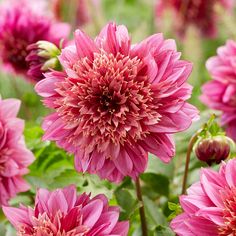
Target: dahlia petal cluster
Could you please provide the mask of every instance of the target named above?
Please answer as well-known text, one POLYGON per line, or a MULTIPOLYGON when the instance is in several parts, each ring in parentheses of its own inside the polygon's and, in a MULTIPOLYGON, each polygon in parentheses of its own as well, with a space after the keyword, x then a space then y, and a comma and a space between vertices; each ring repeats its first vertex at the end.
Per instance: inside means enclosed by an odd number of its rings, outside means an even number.
POLYGON ((236 51, 236 41, 228 40, 226 44, 217 50, 217 55, 207 60, 206 66, 210 74, 213 79, 205 84, 202 88, 202 93, 201 100, 208 106, 213 109, 219 110, 223 112, 221 119, 222 126, 226 126, 227 130, 227 134, 236 141, 236 73, 235 69, 236 51))
POLYGON ((53 140, 61 147, 70 152, 75 154, 75 167, 80 172, 87 172, 98 175, 111 181, 118 182, 122 180, 125 175, 135 178, 146 169, 148 158, 148 152, 152 153, 166 163, 170 161, 175 153, 175 148, 172 134, 182 131, 188 128, 196 117, 198 112, 196 108, 185 101, 191 96, 192 87, 186 83, 192 69, 191 63, 180 59, 180 53, 176 51, 176 46, 174 40, 165 40, 161 33, 151 36, 140 43, 131 46, 129 34, 125 26, 110 23, 104 27, 99 35, 93 40, 80 30, 75 31, 75 45, 69 46, 62 50, 60 61, 64 68, 64 72, 53 71, 47 74, 45 79, 40 81, 36 86, 37 93, 43 97, 46 106, 55 110, 54 113, 45 118, 43 125, 45 131, 44 140, 53 140))
MULTIPOLYGON (((29 64, 26 59, 28 53, 27 47, 31 44, 35 43, 40 40, 46 40, 51 42, 57 45, 59 45, 61 39, 66 38, 69 33, 69 25, 62 23, 55 22, 52 17, 48 16, 42 12, 40 6, 37 12, 31 6, 36 4, 29 3, 29 1, 20 0, 18 1, 12 1, 12 4, 1 5, 0 14, 0 56, 4 67, 10 71, 26 75, 29 69, 28 76, 31 80, 38 80, 38 78, 35 78, 33 71, 35 70, 35 64, 29 64)), ((40 78, 43 78, 42 73, 40 78)))
POLYGON ((23 137, 24 121, 16 117, 19 110, 20 105, 20 101, 15 99, 10 99, 2 100, 0 97, 0 205, 7 205, 7 201, 11 198, 15 196, 19 192, 23 192, 28 190, 29 188, 28 184, 24 181, 23 177, 28 171, 27 167, 33 162, 34 158, 32 153, 26 148, 23 137))
POLYGON ((183 37, 185 34, 188 26, 193 25, 198 29, 203 36, 212 38, 216 36, 217 32, 217 22, 218 18, 216 10, 217 4, 218 4, 226 10, 228 11, 232 10, 233 6, 233 0, 190 0, 186 1, 180 0, 157 0, 156 9, 156 13, 157 21, 161 20, 163 16, 163 12, 167 9, 172 10, 175 15, 175 22, 174 22, 176 30, 179 35, 183 37))
POLYGON ((220 169, 218 172, 206 168, 201 170, 200 181, 192 185, 188 190, 188 194, 180 196, 180 203, 184 211, 184 212, 176 217, 171 223, 171 227, 178 236, 207 236, 216 235, 223 236, 236 235, 236 175, 235 177, 236 169, 236 159, 232 159, 226 163, 222 162, 220 169))
POLYGON ((107 198, 103 195, 97 195, 96 197, 92 198, 85 193, 77 196, 75 186, 70 186, 63 189, 59 189, 51 192, 45 189, 39 189, 36 196, 34 208, 28 207, 22 205, 18 208, 8 207, 3 207, 4 212, 9 221, 10 221, 17 231, 17 236, 32 236, 36 235, 45 236, 53 235, 62 236, 104 236, 102 235, 111 236, 124 236, 128 235, 129 223, 125 221, 121 222, 118 221, 119 215, 119 208, 115 206, 109 206, 107 198))

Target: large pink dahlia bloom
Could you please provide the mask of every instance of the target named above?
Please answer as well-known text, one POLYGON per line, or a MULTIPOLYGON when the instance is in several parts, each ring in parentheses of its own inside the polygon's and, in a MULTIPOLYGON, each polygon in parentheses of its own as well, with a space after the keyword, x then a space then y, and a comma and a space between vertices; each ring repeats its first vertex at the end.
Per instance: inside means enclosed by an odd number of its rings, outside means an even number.
POLYGON ((184 212, 176 217, 171 223, 171 228, 180 236, 223 236, 236 235, 236 159, 232 159, 226 163, 222 162, 220 169, 218 172, 208 169, 202 169, 201 172, 200 182, 193 184, 188 190, 188 195, 182 195, 180 198, 180 202, 184 212))
POLYGON ((186 0, 188 1, 180 0, 157 0, 156 11, 157 21, 163 17, 163 13, 165 9, 172 9, 176 17, 174 18, 175 20, 174 24, 176 29, 180 36, 184 36, 185 33, 188 26, 193 25, 198 29, 203 36, 210 37, 215 37, 217 32, 217 18, 218 18, 216 10, 217 4, 221 5, 224 9, 230 11, 233 7, 233 0, 186 0))
POLYGON ((78 29, 75 33, 75 45, 65 48, 60 56, 60 60, 66 72, 52 72, 47 74, 45 79, 36 84, 36 91, 45 98, 43 103, 48 107, 53 108, 56 112, 46 118, 43 125, 45 131, 44 140, 55 140, 59 146, 75 154, 75 166, 78 171, 87 171, 91 173, 96 173, 102 178, 106 178, 112 181, 119 182, 126 176, 136 177, 145 170, 148 158, 148 152, 153 153, 165 162, 169 162, 174 155, 175 149, 172 134, 187 129, 197 115, 197 109, 186 102, 191 94, 191 86, 186 81, 192 69, 191 63, 179 59, 181 54, 176 51, 176 46, 174 40, 164 40, 162 34, 157 34, 150 37, 138 44, 131 46, 128 32, 125 26, 109 23, 101 32, 94 41, 78 29))
POLYGON ((223 126, 224 124, 227 128, 227 134, 236 141, 236 72, 235 68, 236 52, 236 42, 229 40, 226 45, 219 48, 217 52, 218 55, 211 58, 207 60, 206 66, 209 72, 213 79, 205 84, 202 88, 203 95, 201 96, 201 100, 208 106, 213 109, 219 110, 223 112, 221 121, 223 126))
MULTIPOLYGON (((42 12, 40 6, 37 12, 33 8, 29 1, 20 0, 18 1, 10 1, 12 4, 1 5, 0 12, 0 54, 1 60, 6 69, 10 70, 10 71, 26 75, 29 68, 26 58, 28 54, 27 47, 31 44, 35 43, 40 40, 46 40, 51 42, 57 45, 59 45, 61 39, 66 38, 69 32, 69 27, 67 24, 55 22, 51 17, 46 15, 42 12)), ((29 72, 28 77, 32 80, 31 72, 29 72)))
POLYGON ((0 97, 0 205, 6 205, 8 200, 13 197, 19 192, 27 191, 29 188, 28 184, 23 180, 22 176, 26 174, 28 171, 27 167, 33 162, 34 158, 32 153, 26 148, 23 137, 24 121, 16 117, 20 106, 20 101, 15 99, 8 99, 2 101, 0 97))
POLYGON ((36 196, 35 205, 33 209, 30 207, 26 207, 22 205, 18 208, 8 207, 3 207, 3 211, 8 219, 17 230, 17 236, 77 236, 125 236, 128 234, 129 224, 128 222, 118 222, 119 214, 119 208, 114 206, 109 206, 107 198, 103 195, 97 195, 96 197, 92 198, 85 193, 78 196, 76 194, 76 187, 70 186, 65 188, 50 192, 45 189, 39 189, 36 196))

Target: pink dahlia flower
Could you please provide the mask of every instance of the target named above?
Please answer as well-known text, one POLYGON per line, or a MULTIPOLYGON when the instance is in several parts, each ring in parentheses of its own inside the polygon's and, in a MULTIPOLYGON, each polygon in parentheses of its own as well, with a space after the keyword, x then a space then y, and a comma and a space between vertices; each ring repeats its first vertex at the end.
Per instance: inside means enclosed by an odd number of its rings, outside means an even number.
POLYGON ((171 227, 177 235, 182 236, 223 236, 236 235, 236 220, 235 216, 236 212, 236 159, 232 159, 226 163, 222 162, 220 169, 218 172, 206 168, 201 170, 200 181, 192 185, 188 190, 188 195, 182 195, 180 198, 180 203, 184 211, 184 212, 176 217, 171 223, 171 227))
POLYGON ((62 236, 104 236, 102 235, 111 236, 125 236, 128 234, 129 224, 128 222, 118 222, 119 214, 119 208, 114 206, 109 206, 107 198, 103 195, 97 195, 96 197, 92 198, 85 193, 78 196, 76 194, 76 189, 73 185, 69 187, 50 192, 45 189, 39 189, 36 196, 35 205, 33 209, 30 207, 26 207, 22 205, 18 208, 8 207, 3 207, 3 211, 8 219, 17 230, 17 236, 32 236, 36 235, 45 236, 53 235, 62 236))
MULTIPOLYGON (((55 22, 52 18, 44 14, 39 9, 37 13, 28 2, 29 1, 20 0, 18 1, 12 1, 12 5, 2 5, 0 11, 0 56, 3 64, 8 70, 25 75, 29 68, 26 58, 28 54, 27 47, 31 44, 35 43, 40 40, 46 40, 58 45, 61 39, 66 38, 69 32, 69 27, 67 24, 55 22)), ((32 68, 28 74, 29 79, 34 79, 32 75, 32 68)))
POLYGON ((221 5, 225 9, 230 11, 233 7, 233 0, 186 0, 188 1, 180 0, 158 0, 156 7, 156 13, 157 21, 162 18, 164 9, 168 9, 173 10, 175 16, 175 27, 177 32, 180 36, 184 36, 188 26, 193 25, 198 29, 203 36, 210 37, 215 37, 217 32, 217 15, 216 8, 217 4, 221 5))
POLYGON ((204 85, 202 88, 203 95, 201 96, 201 100, 208 106, 213 109, 219 110, 223 112, 221 121, 223 126, 224 124, 227 128, 227 134, 236 141, 236 73, 235 69, 236 51, 236 42, 229 40, 226 45, 219 48, 217 52, 218 55, 209 59, 206 64, 208 70, 213 79, 204 85))
POLYGON ((49 107, 55 109, 55 113, 46 118, 43 125, 45 131, 44 140, 55 140, 59 146, 75 154, 75 167, 80 172, 96 173, 102 178, 106 178, 117 183, 122 180, 125 175, 135 178, 146 169, 149 151, 166 163, 170 161, 175 153, 175 149, 172 134, 187 129, 191 124, 193 119, 197 117, 197 109, 186 102, 191 94, 191 86, 185 82, 193 69, 191 63, 179 59, 181 54, 176 51, 176 46, 174 40, 164 40, 162 34, 157 34, 150 37, 138 44, 131 46, 128 32, 125 26, 119 26, 109 23, 101 32, 94 41, 78 29, 75 33, 75 45, 64 48, 60 57, 61 63, 64 67, 65 72, 52 72, 47 74, 45 79, 36 84, 36 92, 44 98, 44 104, 49 107))
POLYGON ((24 128, 24 123, 22 119, 16 118, 20 105, 20 101, 15 99, 8 99, 2 101, 0 97, 0 205, 6 205, 8 200, 13 197, 19 192, 23 192, 28 190, 29 188, 28 184, 23 180, 22 176, 26 174, 28 171, 27 167, 33 162, 34 158, 32 153, 27 149, 25 145, 24 140, 22 133, 24 128))

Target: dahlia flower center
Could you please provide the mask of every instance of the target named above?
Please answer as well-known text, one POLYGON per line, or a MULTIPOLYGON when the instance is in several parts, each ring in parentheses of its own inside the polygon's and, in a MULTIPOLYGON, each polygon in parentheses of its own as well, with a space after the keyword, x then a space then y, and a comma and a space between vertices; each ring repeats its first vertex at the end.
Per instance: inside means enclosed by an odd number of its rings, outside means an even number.
POLYGON ((225 208, 223 211, 223 213, 224 225, 219 227, 219 235, 224 236, 233 235, 231 236, 236 235, 236 188, 230 188, 221 193, 221 196, 223 200, 225 207, 225 208))
POLYGON ((100 98, 100 110, 105 112, 108 111, 109 113, 113 113, 117 111, 119 107, 118 102, 119 104, 119 100, 114 98, 112 94, 108 94, 110 93, 106 91, 104 91, 100 98))
POLYGON ((94 54, 93 62, 87 58, 83 58, 71 66, 78 76, 78 79, 67 78, 66 82, 58 83, 58 87, 57 91, 61 94, 62 98, 59 98, 56 102, 58 114, 63 118, 70 128, 75 126, 76 130, 74 136, 69 138, 69 141, 77 145, 77 137, 84 137, 83 143, 85 148, 89 139, 89 146, 109 145, 110 142, 117 144, 122 144, 126 142, 132 143, 148 135, 147 124, 152 123, 158 123, 160 116, 157 111, 157 104, 153 105, 153 93, 147 75, 147 68, 140 59, 136 57, 132 58, 121 54, 113 55, 103 51, 94 54))
MULTIPOLYGON (((4 45, 4 48, 3 60, 4 62, 8 62, 14 65, 16 68, 21 69, 27 69, 27 64, 25 60, 25 59, 27 55, 27 51, 26 49, 28 45, 26 41, 24 39, 16 38, 12 36, 11 36, 6 33, 6 36, 0 41, 4 41, 4 43, 2 42, 0 42, 1 45, 4 45)), ((0 46, 1 47, 3 47, 3 46, 0 46)))
POLYGON ((68 219, 61 211, 58 211, 55 215, 50 217, 45 213, 42 213, 44 214, 38 216, 38 218, 34 218, 32 219, 33 223, 33 226, 29 227, 28 225, 22 225, 19 229, 17 233, 17 236, 37 236, 42 235, 42 236, 46 235, 51 236, 86 236, 88 232, 90 229, 82 224, 82 215, 79 213, 76 219, 71 219, 73 218, 68 219))

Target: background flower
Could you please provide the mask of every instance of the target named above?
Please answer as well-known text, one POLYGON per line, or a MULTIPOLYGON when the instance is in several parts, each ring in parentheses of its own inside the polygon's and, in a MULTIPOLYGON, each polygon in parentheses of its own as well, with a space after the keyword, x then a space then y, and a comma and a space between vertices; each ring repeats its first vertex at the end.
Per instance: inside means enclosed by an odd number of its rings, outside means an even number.
POLYGON ((73 185, 68 187, 50 192, 45 189, 40 189, 38 190, 35 202, 35 208, 20 206, 19 208, 5 207, 2 209, 9 220, 17 230, 17 235, 60 235, 69 235, 73 236, 77 235, 92 236, 106 235, 110 236, 114 235, 125 236, 128 234, 129 222, 118 222, 119 214, 119 208, 114 206, 109 207, 107 198, 103 195, 97 195, 96 197, 92 198, 85 193, 77 196, 76 193, 76 189, 73 185))
POLYGON ((236 43, 231 40, 227 40, 227 44, 217 49, 217 55, 207 60, 206 66, 213 80, 206 83, 202 88, 203 95, 201 96, 201 100, 208 106, 213 109, 220 110, 223 114, 221 120, 223 126, 224 124, 227 128, 227 134, 235 140, 236 140, 236 74, 235 70, 236 50, 236 43))
POLYGON ((84 26, 94 20, 95 22, 95 15, 100 9, 100 0, 52 0, 52 9, 56 18, 59 20, 70 22, 75 28, 84 26))
MULTIPOLYGON (((29 68, 26 58, 28 54, 27 47, 31 44, 35 43, 40 40, 46 40, 59 45, 61 39, 66 38, 69 32, 69 25, 62 23, 58 23, 54 21, 52 17, 48 16, 41 11, 42 8, 40 6, 37 12, 30 6, 34 6, 27 1, 19 0, 21 1, 12 1, 12 4, 2 5, 0 11, 0 52, 1 60, 4 66, 10 71, 26 75, 29 68)), ((28 77, 31 79, 36 79, 31 76, 31 71, 29 71, 28 77)))
POLYGON ((66 72, 52 72, 47 74, 45 79, 36 85, 36 90, 41 96, 45 97, 44 104, 57 111, 46 118, 43 125, 45 131, 44 140, 55 140, 59 146, 75 154, 75 166, 78 171, 97 173, 100 177, 118 182, 122 180, 125 175, 135 178, 146 169, 148 151, 152 153, 165 162, 169 162, 174 155, 175 151, 174 143, 171 134, 185 130, 191 125, 193 119, 197 117, 197 109, 186 102, 191 94, 191 86, 186 81, 192 69, 191 63, 179 59, 181 54, 176 51, 176 46, 174 40, 164 40, 161 34, 154 35, 131 47, 129 35, 125 26, 120 26, 110 23, 104 27, 99 35, 94 41, 78 29, 75 33, 75 45, 67 47, 63 50, 60 60, 66 72))
POLYGON ((233 7, 233 0, 189 0, 185 1, 181 0, 157 0, 156 8, 156 12, 157 22, 160 21, 163 16, 163 12, 167 9, 172 10, 175 15, 174 22, 177 32, 180 36, 184 36, 189 25, 194 25, 198 29, 203 36, 210 37, 215 37, 217 33, 217 22, 218 18, 216 8, 218 4, 222 6, 225 10, 231 10, 233 7))
POLYGON ((6 205, 8 200, 13 197, 19 192, 23 192, 29 190, 29 185, 23 180, 22 176, 26 174, 28 171, 27 167, 33 162, 34 158, 32 153, 26 148, 23 137, 24 121, 16 117, 19 110, 20 105, 20 101, 15 99, 10 99, 2 100, 0 97, 0 205, 6 205))
POLYGON ((235 235, 236 231, 235 220, 236 187, 235 177, 236 163, 236 159, 232 159, 226 163, 222 162, 220 170, 217 172, 210 169, 202 169, 200 176, 200 182, 193 184, 188 190, 188 195, 182 195, 180 198, 180 202, 184 212, 176 217, 171 223, 172 229, 180 236, 192 235, 199 236, 206 235, 204 236, 217 235, 235 235))

